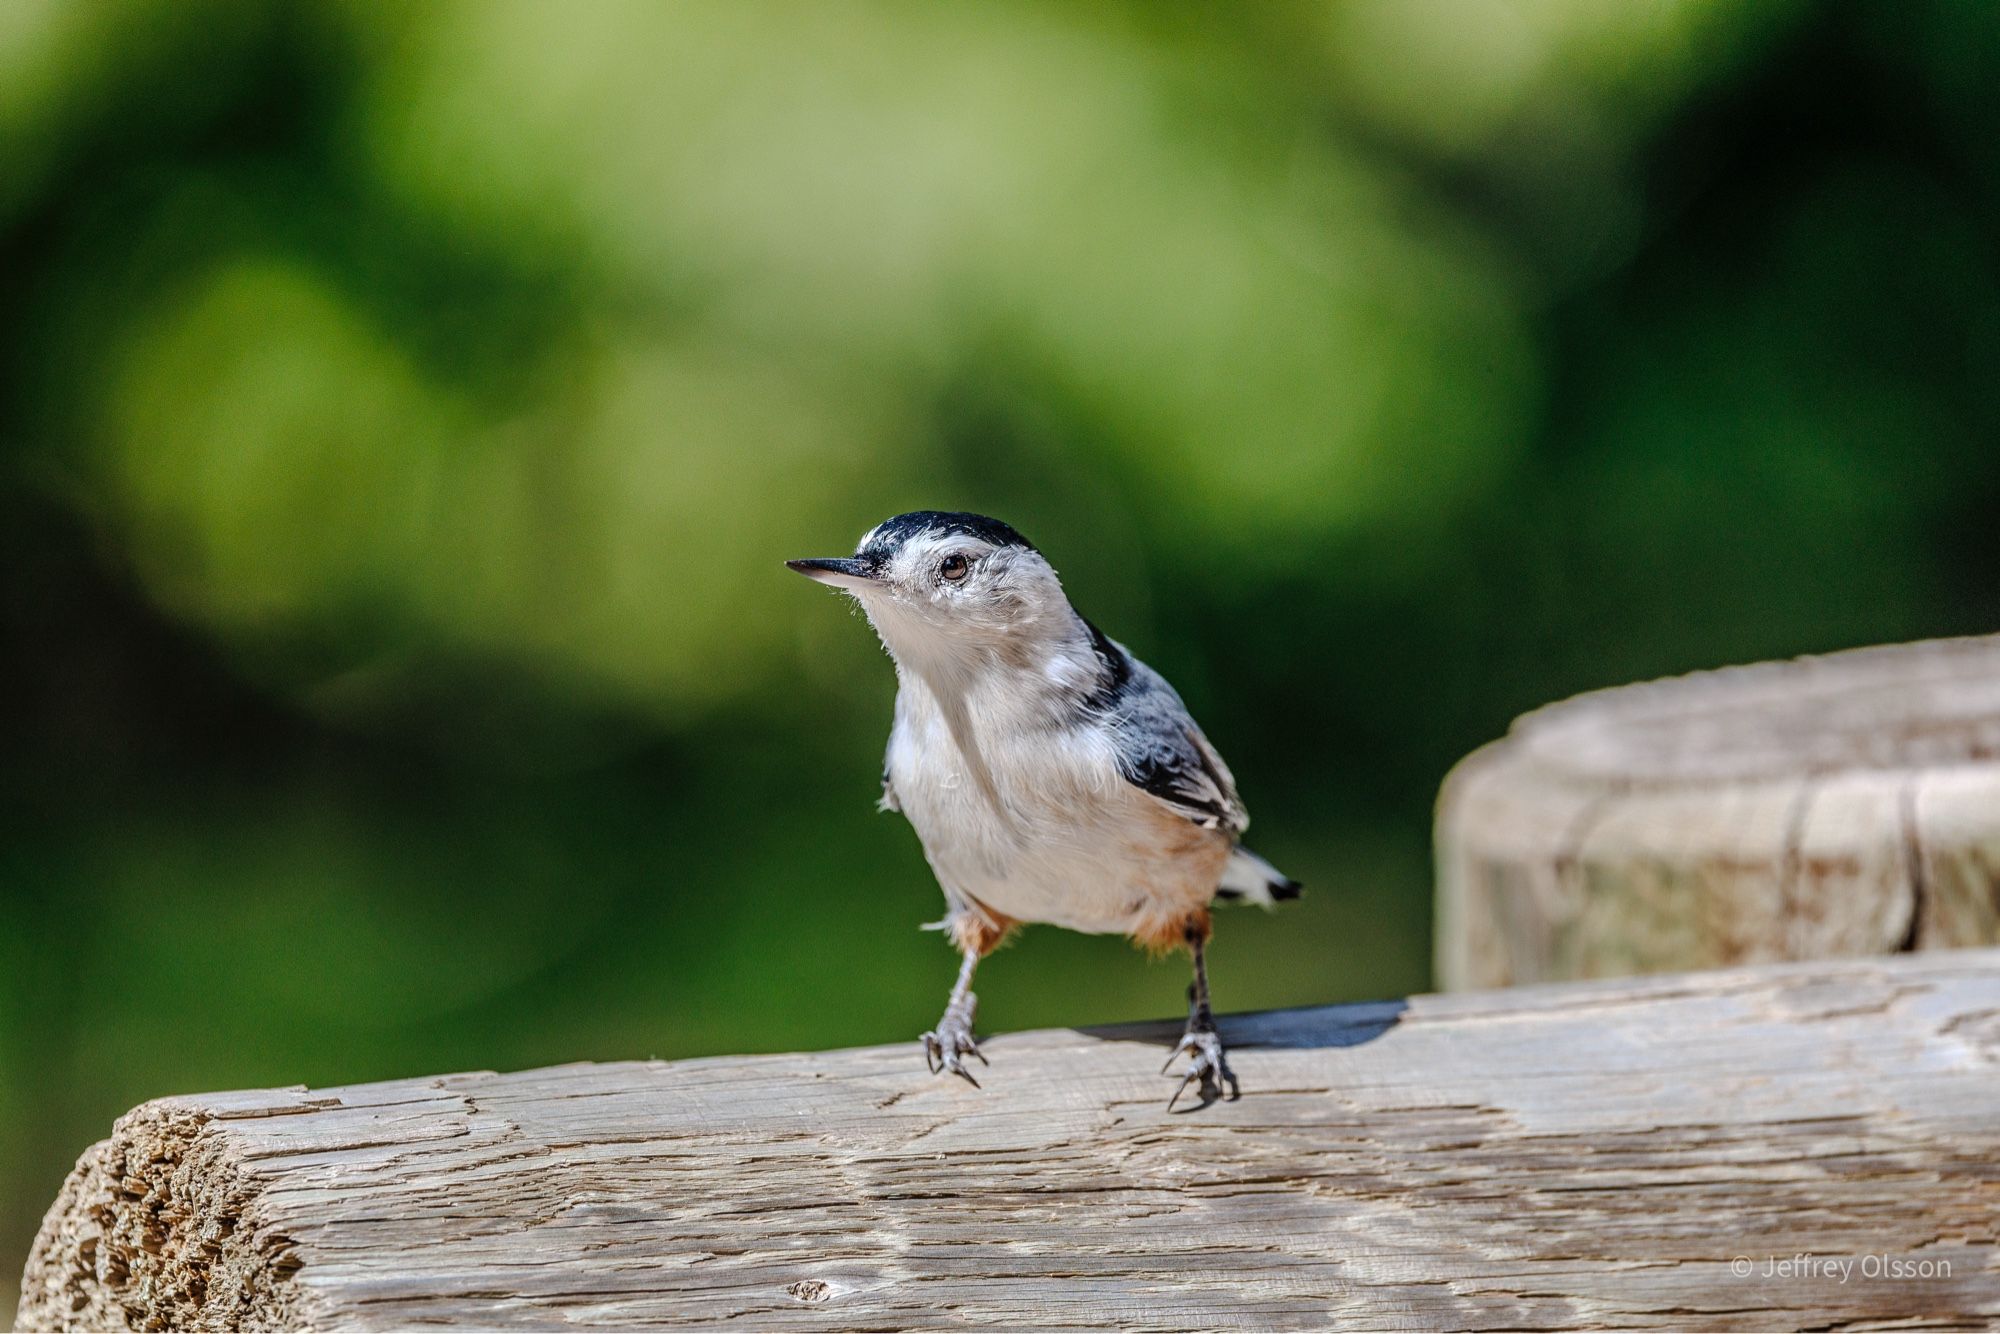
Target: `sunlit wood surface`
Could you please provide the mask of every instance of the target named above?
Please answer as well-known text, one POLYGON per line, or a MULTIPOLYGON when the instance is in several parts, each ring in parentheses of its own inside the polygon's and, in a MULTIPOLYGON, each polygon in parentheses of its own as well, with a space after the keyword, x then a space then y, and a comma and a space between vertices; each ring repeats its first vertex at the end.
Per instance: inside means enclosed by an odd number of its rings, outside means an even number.
POLYGON ((925 1073, 915 1044, 824 1053, 605 1065, 163 1099, 137 1108, 83 1158, 49 1215, 26 1271, 20 1324, 32 1328, 785 1326, 803 1328, 1320 1328, 1825 1327, 1906 1321, 1962 1326, 2000 1316, 2000 951, 1967 951, 1438 997, 1227 1018, 1244 1097, 1169 1114, 1160 1066, 1175 1024, 994 1036, 983 1091, 925 1073), (1766 1266, 1806 1255, 1854 1268, 1767 1276, 1766 1266), (1867 1258, 1930 1267, 1928 1278, 1867 1273, 1867 1258))

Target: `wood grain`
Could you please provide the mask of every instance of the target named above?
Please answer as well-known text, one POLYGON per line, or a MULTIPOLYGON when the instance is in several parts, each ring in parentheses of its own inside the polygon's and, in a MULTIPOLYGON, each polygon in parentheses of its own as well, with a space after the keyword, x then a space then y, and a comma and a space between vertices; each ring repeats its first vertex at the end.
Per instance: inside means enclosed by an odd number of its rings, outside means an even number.
POLYGON ((2000 943, 2000 636, 1901 645, 1717 671, 1583 695, 1517 719, 1508 736, 1466 758, 1446 780, 1437 812, 1438 978, 1449 989, 2000 943))
POLYGON ((2000 1318, 2000 950, 1463 994, 1225 1019, 1246 1097, 1169 1116, 1158 1068, 1176 1025, 1023 1033, 992 1038, 985 1091, 924 1073, 914 1044, 826 1053, 603 1065, 163 1099, 138 1108, 84 1156, 48 1216, 26 1271, 19 1322, 26 1328, 543 1328, 720 1324, 768 1328, 1502 1328, 1968 1326, 2000 1318), (1802 1255, 1849 1271, 1765 1273, 1802 1255), (1868 1258, 1925 1269, 1925 1277, 1867 1273, 1868 1258))

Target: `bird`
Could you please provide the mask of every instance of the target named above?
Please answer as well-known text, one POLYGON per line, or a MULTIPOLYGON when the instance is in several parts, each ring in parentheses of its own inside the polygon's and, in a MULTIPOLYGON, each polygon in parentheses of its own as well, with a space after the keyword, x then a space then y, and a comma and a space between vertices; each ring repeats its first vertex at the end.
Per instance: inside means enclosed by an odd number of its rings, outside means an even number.
POLYGON ((903 814, 914 828, 947 903, 939 928, 961 954, 961 966, 938 1026, 921 1038, 928 1068, 979 1085, 965 1061, 990 1065, 974 1037, 976 967, 1021 924, 1042 923, 1089 933, 1120 933, 1155 953, 1188 950, 1192 965, 1187 1025, 1162 1074, 1186 1060, 1167 1110, 1198 1082, 1200 1107, 1241 1093, 1213 1017, 1206 965, 1213 901, 1236 899, 1268 905, 1299 897, 1301 886, 1240 842, 1249 820, 1231 772, 1167 680, 1073 608, 1054 567, 1036 546, 1003 521, 973 513, 923 510, 896 515, 864 533, 851 557, 789 559, 787 567, 854 599, 896 667, 898 686, 878 808, 903 814))

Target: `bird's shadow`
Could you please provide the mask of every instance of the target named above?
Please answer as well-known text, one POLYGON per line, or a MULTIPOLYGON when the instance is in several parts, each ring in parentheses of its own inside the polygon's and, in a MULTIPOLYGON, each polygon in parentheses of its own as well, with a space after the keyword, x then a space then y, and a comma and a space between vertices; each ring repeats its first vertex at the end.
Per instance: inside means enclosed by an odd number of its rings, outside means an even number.
MULTIPOLYGON (((1378 1039, 1398 1025, 1409 1004, 1404 999, 1304 1008, 1217 1017, 1217 1030, 1228 1050, 1352 1048, 1378 1039)), ((1182 1020, 1165 1020, 1078 1027, 1074 1032, 1103 1041, 1155 1045, 1170 1051, 1178 1044, 1186 1027, 1182 1020)), ((1197 1111, 1217 1101, 1222 1092, 1212 1085, 1204 1088, 1199 1101, 1184 1110, 1197 1111)))
MULTIPOLYGON (((1217 1030, 1230 1050, 1264 1048, 1295 1049, 1342 1048, 1358 1046, 1382 1036, 1397 1025, 1408 1008, 1408 1000, 1397 1000, 1270 1011, 1217 1017, 1217 1030)), ((1072 1031, 1098 1040, 1175 1046, 1185 1030, 1185 1021, 1176 1019, 1078 1027, 1072 1031)))

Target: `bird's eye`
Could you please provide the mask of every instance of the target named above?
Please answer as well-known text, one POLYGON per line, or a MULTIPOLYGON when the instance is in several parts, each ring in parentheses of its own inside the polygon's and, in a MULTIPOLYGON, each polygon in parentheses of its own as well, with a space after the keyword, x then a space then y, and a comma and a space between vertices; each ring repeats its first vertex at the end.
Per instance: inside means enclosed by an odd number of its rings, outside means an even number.
POLYGON ((966 557, 955 554, 946 557, 941 563, 939 569, 940 577, 949 582, 958 582, 963 580, 969 572, 970 563, 966 557))

